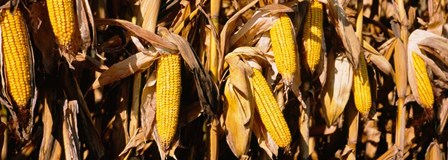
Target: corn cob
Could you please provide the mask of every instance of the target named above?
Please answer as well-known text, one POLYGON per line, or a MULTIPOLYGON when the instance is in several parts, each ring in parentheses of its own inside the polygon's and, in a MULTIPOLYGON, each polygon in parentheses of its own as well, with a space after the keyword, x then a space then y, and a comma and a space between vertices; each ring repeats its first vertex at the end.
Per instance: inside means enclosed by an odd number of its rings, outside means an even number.
POLYGON ((159 135, 161 144, 164 149, 168 149, 170 144, 173 139, 176 132, 178 119, 181 91, 181 69, 180 65, 181 63, 179 54, 171 54, 169 55, 162 55, 158 62, 157 78, 156 89, 156 126, 158 134, 159 135))
POLYGON ((13 14, 10 13, 9 10, 3 9, 1 12, 1 19, 0 26, 1 24, 2 47, 5 71, 6 71, 7 83, 10 95, 17 106, 23 109, 27 104, 29 99, 31 98, 31 88, 30 57, 30 53, 29 39, 26 26, 21 13, 19 9, 15 10, 13 14))
POLYGON ((434 102, 434 97, 432 89, 427 71, 424 60, 418 55, 414 52, 412 52, 412 57, 415 73, 415 77, 417 84, 418 99, 416 100, 419 100, 421 105, 426 108, 431 108, 434 102))
POLYGON ((62 46, 66 47, 70 45, 70 43, 74 36, 75 28, 75 18, 74 5, 73 0, 47 0, 47 7, 51 24, 57 41, 60 46, 62 46))
POLYGON ((292 23, 289 17, 286 13, 282 13, 279 18, 274 24, 271 29, 270 32, 271 41, 274 54, 274 60, 277 66, 279 72, 282 76, 284 81, 289 85, 293 82, 293 76, 297 70, 297 57, 296 53, 293 29, 292 23))
POLYGON ((309 6, 306 17, 306 21, 304 25, 303 37, 304 41, 304 47, 306 52, 305 57, 307 67, 309 68, 311 73, 313 73, 320 62, 321 56, 321 49, 323 26, 323 21, 322 4, 317 0, 311 0, 309 6))
POLYGON ((252 84, 254 90, 254 94, 258 112, 260 115, 261 120, 264 125, 274 141, 279 147, 286 147, 291 141, 291 137, 289 129, 281 111, 267 82, 260 71, 256 69, 253 69, 254 73, 250 80, 252 84))
POLYGON ((364 58, 364 54, 362 52, 359 59, 360 67, 359 69, 354 72, 353 81, 353 93, 354 97, 355 105, 358 111, 362 114, 367 114, 370 110, 372 103, 371 97, 370 86, 367 68, 366 62, 364 58))

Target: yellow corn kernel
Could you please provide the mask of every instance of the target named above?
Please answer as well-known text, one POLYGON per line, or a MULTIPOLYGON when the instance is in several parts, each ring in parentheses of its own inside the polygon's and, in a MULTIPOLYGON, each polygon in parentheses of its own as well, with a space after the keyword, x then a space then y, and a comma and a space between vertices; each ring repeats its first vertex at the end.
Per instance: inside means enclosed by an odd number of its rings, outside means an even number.
POLYGON ((276 144, 280 147, 286 147, 291 141, 291 136, 290 131, 285 120, 276 100, 266 80, 258 69, 253 69, 254 73, 250 80, 252 84, 254 90, 254 94, 258 112, 260 116, 262 122, 266 128, 268 133, 269 133, 276 144))
POLYGON ((306 17, 306 21, 304 25, 303 37, 304 43, 305 53, 306 51, 305 58, 307 67, 309 68, 311 73, 314 73, 315 69, 319 64, 321 60, 321 48, 323 28, 323 21, 322 4, 317 0, 311 0, 309 6, 306 17))
POLYGON ((31 97, 31 88, 30 59, 30 44, 26 26, 21 12, 18 8, 12 15, 7 9, 3 9, 1 12, 0 26, 1 24, 2 47, 5 71, 6 71, 7 85, 12 99, 18 107, 25 107, 31 97))
POLYGON ((416 79, 417 85, 418 98, 417 99, 423 107, 428 108, 432 108, 432 106, 434 102, 434 97, 432 87, 429 78, 424 60, 418 55, 414 52, 412 52, 412 56, 416 79))
POLYGON ((66 47, 70 45, 70 43, 74 36, 75 28, 75 18, 74 5, 73 0, 46 0, 47 4, 47 7, 51 24, 57 41, 60 46, 64 46, 66 47))
POLYGON ((362 114, 367 114, 370 110, 372 104, 370 86, 368 74, 367 65, 363 53, 361 53, 359 58, 360 68, 354 72, 353 81, 353 93, 356 109, 362 114))
POLYGON ((178 121, 179 108, 180 104, 181 90, 181 60, 179 54, 172 54, 168 55, 162 55, 158 62, 157 78, 156 89, 156 126, 158 134, 159 135, 162 148, 167 149, 170 147, 170 144, 173 139, 176 132, 178 121))
POLYGON ((273 25, 270 31, 271 42, 274 54, 274 60, 277 66, 279 72, 282 76, 284 81, 288 85, 293 83, 293 77, 297 70, 297 58, 295 44, 293 28, 292 23, 289 17, 286 13, 282 13, 279 18, 273 25))

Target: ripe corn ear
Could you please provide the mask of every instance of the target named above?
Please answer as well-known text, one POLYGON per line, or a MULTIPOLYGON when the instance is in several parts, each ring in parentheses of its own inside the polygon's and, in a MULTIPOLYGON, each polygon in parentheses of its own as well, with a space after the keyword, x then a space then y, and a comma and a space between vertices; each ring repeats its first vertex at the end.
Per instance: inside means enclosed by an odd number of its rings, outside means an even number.
POLYGON ((0 21, 1 28, 2 44, 3 58, 7 81, 7 87, 11 96, 13 100, 17 106, 22 108, 26 106, 28 102, 31 97, 31 88, 30 57, 30 44, 26 26, 21 12, 18 8, 12 14, 6 9, 1 10, 1 23, 0 21))
POLYGON ((313 73, 319 64, 321 60, 321 48, 323 28, 323 19, 322 4, 317 0, 311 0, 309 6, 306 17, 306 21, 304 25, 303 37, 304 43, 304 47, 306 52, 305 57, 307 67, 309 68, 311 73, 313 73))
POLYGON ((74 4, 73 0, 47 0, 47 7, 51 24, 57 41, 60 46, 64 46, 66 47, 70 45, 70 43, 74 36, 75 28, 75 19, 74 4))
POLYGON ((367 114, 370 110, 372 103, 371 97, 370 86, 367 68, 366 62, 364 58, 364 54, 362 52, 359 59, 360 67, 359 69, 354 72, 353 87, 353 93, 356 109, 362 114, 367 114))
POLYGON ((274 54, 274 60, 277 66, 279 72, 282 76, 287 85, 292 84, 293 80, 293 77, 297 70, 297 56, 295 46, 295 41, 293 35, 294 35, 292 23, 289 17, 286 13, 281 13, 279 19, 275 21, 270 31, 271 42, 274 54))
POLYGON ((162 55, 158 62, 157 78, 156 89, 156 126, 158 134, 159 135, 161 144, 164 149, 168 149, 170 144, 173 139, 176 132, 178 121, 179 108, 180 104, 181 88, 181 60, 179 54, 172 54, 168 55, 162 55))
POLYGON ((261 120, 264 125, 274 141, 279 147, 286 147, 291 142, 291 138, 290 131, 285 120, 276 100, 266 80, 258 69, 253 69, 254 73, 250 80, 252 84, 254 90, 254 94, 258 112, 261 118, 261 120))
POLYGON ((415 73, 417 85, 417 90, 420 103, 423 107, 428 108, 432 108, 432 106, 434 102, 434 97, 432 87, 429 78, 424 60, 418 55, 414 52, 412 52, 412 57, 415 73))

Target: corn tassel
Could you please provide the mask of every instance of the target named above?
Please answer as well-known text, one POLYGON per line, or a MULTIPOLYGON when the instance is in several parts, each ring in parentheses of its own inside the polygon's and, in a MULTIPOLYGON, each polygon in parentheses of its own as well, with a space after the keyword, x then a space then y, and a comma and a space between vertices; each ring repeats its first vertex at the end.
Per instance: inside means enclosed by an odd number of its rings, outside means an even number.
POLYGON ((168 55, 162 55, 158 62, 157 78, 156 89, 156 126, 158 134, 159 135, 161 144, 164 149, 169 149, 170 144, 173 139, 176 132, 177 126, 180 102, 181 90, 181 65, 180 56, 177 54, 172 54, 168 55))
POLYGON ((306 17, 306 21, 304 25, 303 37, 304 43, 304 47, 306 52, 305 57, 307 67, 309 68, 311 73, 314 73, 321 60, 321 47, 322 41, 323 25, 323 21, 322 4, 317 0, 311 0, 309 6, 306 17))
POLYGON ((362 52, 359 59, 360 67, 359 69, 354 72, 353 81, 353 93, 356 109, 362 114, 367 114, 370 110, 372 104, 369 79, 367 67, 366 62, 364 58, 364 54, 362 52))
POLYGON ((418 55, 416 53, 412 52, 412 57, 415 73, 417 85, 418 99, 419 100, 421 105, 426 108, 432 108, 432 106, 434 102, 434 97, 432 88, 427 71, 424 60, 418 55))
POLYGON ((73 0, 47 0, 47 7, 51 24, 57 41, 60 46, 68 47, 74 37, 75 27, 75 18, 74 5, 73 0))
POLYGON ((296 53, 294 35, 292 23, 289 17, 286 13, 282 13, 279 18, 274 24, 271 29, 270 32, 271 41, 274 54, 274 60, 277 66, 279 73, 282 75, 283 79, 287 85, 292 84, 294 76, 297 70, 297 55, 296 53))
POLYGON ((6 71, 7 83, 10 95, 17 106, 22 108, 26 106, 28 102, 31 97, 31 88, 30 57, 30 52, 29 39, 26 26, 21 12, 18 8, 12 15, 6 8, 1 11, 1 19, 2 47, 5 71, 6 71))
POLYGON ((274 141, 279 147, 286 147, 291 141, 291 137, 289 129, 281 111, 267 82, 260 71, 254 68, 254 73, 251 79, 251 82, 254 90, 254 94, 258 112, 260 114, 261 120, 264 125, 274 141))

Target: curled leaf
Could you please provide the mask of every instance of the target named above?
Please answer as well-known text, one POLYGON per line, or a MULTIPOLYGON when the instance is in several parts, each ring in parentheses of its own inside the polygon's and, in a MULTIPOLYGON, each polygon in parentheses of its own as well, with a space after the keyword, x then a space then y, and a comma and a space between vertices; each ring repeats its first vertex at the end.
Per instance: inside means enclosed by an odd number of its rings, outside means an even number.
POLYGON ((96 89, 103 86, 124 78, 133 74, 136 72, 141 71, 148 68, 156 59, 156 57, 158 53, 152 53, 152 55, 148 55, 142 52, 133 55, 129 57, 124 60, 117 63, 113 65, 107 70, 101 74, 101 76, 96 79, 92 85, 92 89, 96 89))

